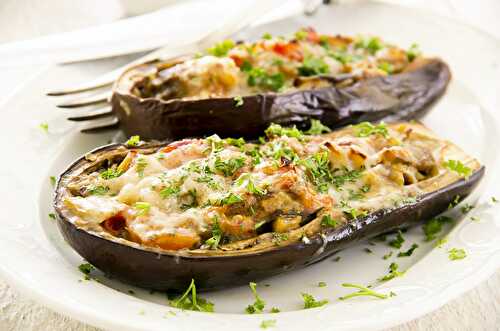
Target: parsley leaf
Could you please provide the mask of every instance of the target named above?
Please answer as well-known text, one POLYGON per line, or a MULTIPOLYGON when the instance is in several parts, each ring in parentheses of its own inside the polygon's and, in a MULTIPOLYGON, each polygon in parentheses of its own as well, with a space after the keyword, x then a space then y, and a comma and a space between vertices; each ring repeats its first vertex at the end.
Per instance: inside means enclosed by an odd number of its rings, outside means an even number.
POLYGON ((247 83, 250 86, 257 86, 263 89, 273 91, 275 92, 281 89, 285 83, 285 76, 281 72, 274 74, 270 74, 266 72, 261 68, 251 68, 251 66, 249 70, 243 70, 248 74, 247 83))
POLYGON ((235 101, 235 107, 241 107, 244 103, 244 101, 241 96, 236 96, 232 99, 235 101))
POLYGON ((416 243, 412 244, 411 248, 404 252, 399 252, 397 256, 400 257, 408 257, 412 255, 415 249, 419 247, 418 244, 414 244, 416 243))
POLYGON ((149 214, 151 208, 151 204, 146 202, 136 202, 134 205, 134 209, 137 210, 137 216, 141 216, 149 214))
POLYGON ((223 235, 222 229, 220 227, 217 217, 215 217, 212 226, 212 237, 206 240, 205 244, 209 245, 211 249, 217 249, 219 245, 223 235))
POLYGON ((475 206, 469 204, 465 204, 460 208, 462 213, 465 214, 466 214, 474 208, 475 206))
POLYGON ((334 181, 333 175, 330 169, 330 162, 327 151, 322 151, 324 152, 319 152, 308 158, 299 163, 306 168, 306 172, 311 181, 315 185, 318 192, 323 193, 327 191, 330 183, 334 181))
POLYGON ((126 145, 130 147, 138 146, 140 144, 141 140, 140 141, 140 137, 141 136, 135 135, 133 136, 132 136, 127 140, 126 145))
POLYGON ((331 215, 324 215, 321 220, 321 225, 327 227, 331 227, 333 228, 337 226, 337 221, 332 218, 331 215))
POLYGON ((441 232, 442 228, 444 224, 453 222, 453 219, 449 217, 445 216, 439 216, 432 219, 431 219, 424 224, 422 228, 426 237, 424 241, 430 241, 434 240, 439 232, 441 232))
POLYGON ((457 160, 449 160, 443 163, 443 165, 447 168, 455 172, 459 175, 467 179, 471 174, 472 173, 472 169, 464 165, 461 161, 457 160))
POLYGON ((140 178, 144 177, 144 171, 148 164, 145 158, 141 157, 138 157, 136 161, 135 168, 137 173, 140 178))
POLYGON ((388 130, 386 124, 384 123, 383 122, 375 125, 369 122, 362 122, 358 124, 353 126, 355 133, 356 137, 367 137, 371 135, 379 134, 383 136, 384 137, 388 137, 388 130))
POLYGON ((48 123, 40 123, 39 126, 40 129, 46 133, 48 133, 49 127, 48 123))
POLYGON ((305 58, 302 64, 303 65, 298 68, 298 71, 299 75, 304 76, 311 76, 323 74, 327 73, 329 71, 329 67, 323 60, 319 58, 308 57, 306 58, 305 58))
POLYGON ((377 67, 381 70, 387 73, 388 74, 392 74, 394 70, 394 66, 390 63, 386 62, 380 62, 377 67))
POLYGON ((243 157, 236 158, 225 160, 227 161, 223 161, 218 157, 216 157, 214 165, 215 169, 223 173, 225 177, 228 177, 233 176, 236 171, 241 168, 245 165, 245 160, 247 160, 243 157))
POLYGON ((88 193, 92 195, 104 195, 109 192, 109 187, 98 185, 100 186, 96 186, 89 188, 88 193))
POLYGON ((311 119, 311 125, 309 129, 310 130, 305 131, 306 134, 311 135, 319 135, 319 134, 331 132, 331 129, 321 123, 321 121, 315 119, 311 119))
POLYGON ((90 280, 90 276, 91 272, 96 268, 89 263, 83 263, 85 264, 80 264, 78 268, 85 276, 84 275, 85 280, 90 280))
POLYGON ((208 49, 207 48, 207 53, 214 56, 218 57, 222 57, 226 56, 229 51, 233 48, 235 47, 235 45, 234 41, 228 39, 216 44, 212 47, 208 49))
POLYGON ((180 191, 180 187, 172 184, 172 185, 164 187, 159 193, 162 199, 165 199, 173 195, 175 195, 179 193, 180 191))
POLYGON ((260 325, 260 328, 265 329, 273 327, 275 327, 276 323, 276 320, 263 320, 260 325))
POLYGON ((227 196, 220 200, 220 205, 231 205, 236 203, 243 202, 243 199, 238 195, 233 193, 229 193, 227 196))
POLYGON ((405 242, 405 239, 403 238, 401 230, 398 230, 396 238, 389 242, 389 245, 396 248, 401 248, 403 243, 405 242))
POLYGON ((304 309, 307 309, 320 307, 328 303, 328 300, 326 299, 318 301, 310 294, 306 293, 301 293, 302 297, 304 301, 304 309))
POLYGON ((390 297, 391 296, 395 296, 395 293, 391 292, 389 295, 376 292, 366 287, 360 285, 348 283, 343 283, 342 286, 344 287, 355 288, 359 289, 358 291, 339 298, 340 300, 344 300, 359 296, 370 296, 375 297, 381 299, 386 299, 390 297))
POLYGON ((186 310, 190 310, 204 312, 214 312, 214 304, 202 298, 197 296, 195 283, 193 278, 189 286, 183 295, 176 299, 170 301, 170 306, 181 309, 186 310), (188 295, 191 294, 191 296, 188 295))
POLYGON ((408 61, 411 62, 416 58, 421 55, 421 52, 419 48, 418 44, 415 43, 410 46, 406 53, 408 61))
POLYGON ((100 173, 101 178, 108 180, 111 179, 116 178, 122 175, 124 173, 116 168, 109 168, 104 171, 100 173))
POLYGON ((265 308, 265 302, 258 294, 256 288, 257 284, 253 282, 249 282, 249 286, 255 298, 255 302, 252 304, 247 306, 245 311, 249 314, 251 314, 262 313, 264 308, 265 308))
POLYGON ((299 139, 299 140, 303 138, 303 132, 299 130, 296 126, 288 127, 283 127, 279 124, 271 123, 269 127, 265 130, 265 135, 269 138, 284 136, 293 137, 299 139))
POLYGON ((56 177, 54 176, 50 176, 50 182, 52 186, 56 186, 55 185, 57 181, 56 177))
POLYGON ((378 279, 380 281, 387 281, 393 279, 393 278, 403 276, 405 272, 403 271, 398 271, 399 266, 395 263, 394 262, 390 264, 389 269, 389 273, 386 275, 378 279))
POLYGON ((318 287, 326 287, 327 286, 326 282, 319 282, 318 285, 318 287))
POLYGON ((466 250, 462 249, 453 248, 448 251, 450 260, 459 260, 463 259, 467 256, 465 251, 466 250))

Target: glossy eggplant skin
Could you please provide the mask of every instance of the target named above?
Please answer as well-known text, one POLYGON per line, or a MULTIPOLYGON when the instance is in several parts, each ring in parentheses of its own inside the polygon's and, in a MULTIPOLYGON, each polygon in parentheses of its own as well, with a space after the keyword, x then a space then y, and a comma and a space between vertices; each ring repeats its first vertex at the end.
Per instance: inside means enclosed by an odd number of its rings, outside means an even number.
MULTIPOLYGON (((283 246, 275 246, 264 251, 239 254, 221 254, 214 250, 212 255, 195 255, 172 251, 164 251, 131 246, 106 239, 78 228, 68 220, 62 211, 59 203, 63 194, 65 178, 77 168, 85 166, 89 161, 85 158, 80 158, 61 177, 56 190, 55 205, 58 226, 66 241, 85 259, 108 275, 134 285, 157 290, 185 289, 192 278, 196 280, 198 290, 211 290, 245 284, 315 263, 357 242, 400 227, 406 227, 435 216, 448 209, 451 202, 456 202, 456 196, 461 200, 470 194, 478 184, 484 174, 484 167, 477 168, 467 179, 461 179, 434 191, 421 196, 417 201, 389 210, 382 210, 354 220, 343 226, 332 229, 327 229, 321 234, 310 238, 309 244, 299 241, 283 246)), ((97 153, 116 148, 116 144, 91 152, 97 153)))
MULTIPOLYGON (((243 104, 237 107, 234 98, 225 98, 194 100, 174 100, 164 101, 154 98, 141 98, 129 93, 131 82, 126 80, 131 73, 122 76, 115 85, 112 101, 113 110, 119 118, 120 126, 127 135, 139 135, 145 139, 175 139, 206 136, 216 133, 222 137, 242 136, 246 138, 256 138, 271 123, 286 125, 296 125, 301 129, 308 128, 311 118, 318 119, 327 126, 335 128, 364 121, 384 121, 388 122, 421 118, 429 110, 429 106, 443 95, 451 78, 451 73, 446 63, 439 59, 422 59, 411 64, 407 71, 397 74, 366 79, 346 87, 331 87, 280 94, 268 93, 243 97, 243 104)), ((147 71, 143 68, 135 68, 136 72, 147 71)))

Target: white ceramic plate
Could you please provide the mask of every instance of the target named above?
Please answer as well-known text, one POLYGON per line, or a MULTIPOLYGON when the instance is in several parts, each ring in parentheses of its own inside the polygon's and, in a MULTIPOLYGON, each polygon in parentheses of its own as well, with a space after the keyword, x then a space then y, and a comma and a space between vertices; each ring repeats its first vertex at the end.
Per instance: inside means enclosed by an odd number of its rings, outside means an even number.
POLYGON ((412 257, 383 260, 382 256, 391 250, 387 244, 361 244, 339 253, 340 261, 336 262, 331 258, 308 268, 269 279, 260 283, 259 293, 266 300, 268 308, 279 307, 284 313, 246 316, 243 309, 254 300, 247 286, 202 295, 215 303, 216 313, 181 312, 168 307, 166 296, 130 287, 97 274, 101 282, 85 281, 77 268, 82 261, 61 238, 53 221, 47 216, 51 209, 52 190, 48 176, 60 173, 73 159, 91 149, 107 142, 115 133, 88 136, 77 133, 76 126, 65 122, 63 114, 42 93, 47 89, 84 80, 118 65, 117 60, 43 69, 6 104, 2 106, 0 128, 3 137, 0 190, 3 207, 0 216, 0 272, 9 282, 49 307, 90 324, 108 329, 125 330, 217 330, 221 331, 257 330, 262 320, 276 320, 275 330, 339 330, 389 327, 415 318, 436 308, 485 279, 500 266, 500 218, 494 216, 500 207, 489 201, 492 195, 499 194, 498 164, 500 116, 496 113, 499 105, 496 96, 500 74, 499 66, 500 50, 495 40, 475 30, 418 10, 373 3, 363 3, 324 8, 313 18, 289 19, 255 31, 252 36, 260 36, 264 31, 274 34, 292 33, 298 26, 311 25, 324 32, 357 33, 373 33, 402 46, 417 42, 427 54, 440 54, 450 65, 455 76, 447 94, 423 121, 444 137, 449 138, 480 159, 487 166, 487 173, 480 188, 467 201, 480 205, 465 217, 455 211, 456 225, 446 229, 448 241, 443 248, 434 249, 433 243, 424 243, 421 227, 411 229, 406 235, 405 250, 414 242, 420 245, 412 257), (337 297, 350 292, 339 285, 345 282, 374 285, 376 290, 386 293, 393 290, 398 296, 385 300, 360 298, 338 302, 337 297), (409 269, 404 276, 381 285, 376 284, 376 279, 387 273, 388 265, 395 260, 402 269, 409 269), (330 299, 330 304, 317 309, 302 310, 301 292, 311 293, 319 299, 330 299), (464 248, 468 257, 459 261, 449 261, 447 252, 448 248, 464 248), (49 122, 48 135, 38 128, 40 122, 49 122), (327 282, 327 287, 317 287, 319 281, 327 282), (471 214, 481 219, 476 222, 470 220, 471 214), (367 246, 374 252, 368 255, 364 250, 367 246))

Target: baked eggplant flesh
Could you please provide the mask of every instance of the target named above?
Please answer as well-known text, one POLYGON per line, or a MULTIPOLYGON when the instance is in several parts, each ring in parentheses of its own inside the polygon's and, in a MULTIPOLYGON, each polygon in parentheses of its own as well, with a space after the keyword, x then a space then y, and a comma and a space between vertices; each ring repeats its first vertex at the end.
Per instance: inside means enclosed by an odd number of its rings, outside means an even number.
POLYGON ((310 28, 298 31, 293 38, 269 37, 255 42, 235 43, 229 40, 216 45, 203 54, 181 57, 174 60, 156 61, 138 65, 125 72, 114 85, 112 100, 113 111, 119 119, 121 128, 129 135, 139 135, 145 139, 175 139, 206 136, 216 133, 222 137, 239 136, 255 139, 271 122, 283 125, 295 125, 302 129, 307 129, 312 117, 333 128, 366 121, 398 121, 420 118, 445 91, 451 77, 448 66, 441 59, 423 57, 415 46, 407 50, 387 43, 376 37, 356 37, 320 35, 310 28))
POLYGON ((242 139, 222 139, 215 135, 204 139, 187 139, 167 144, 109 145, 93 151, 76 161, 62 175, 56 188, 55 207, 59 227, 67 241, 80 255, 105 273, 129 283, 156 290, 183 289, 195 278, 198 289, 213 289, 243 284, 312 264, 358 241, 430 218, 446 210, 452 201, 465 198, 479 182, 485 168, 452 143, 437 137, 429 130, 419 123, 375 124, 363 123, 320 135, 308 135, 297 129, 272 125, 266 131, 266 138, 257 143, 247 143, 242 139))

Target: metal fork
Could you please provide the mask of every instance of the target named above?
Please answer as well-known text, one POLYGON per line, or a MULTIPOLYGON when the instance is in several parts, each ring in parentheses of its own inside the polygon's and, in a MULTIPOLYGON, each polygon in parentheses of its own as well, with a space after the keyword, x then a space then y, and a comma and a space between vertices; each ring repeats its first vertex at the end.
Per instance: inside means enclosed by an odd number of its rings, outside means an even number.
MULTIPOLYGON (((187 43, 174 48, 166 46, 150 53, 84 84, 69 88, 47 92, 47 95, 57 97, 71 95, 77 95, 77 97, 55 105, 60 108, 72 109, 85 108, 81 111, 66 118, 71 121, 81 122, 85 121, 88 124, 82 128, 80 132, 89 133, 97 132, 118 127, 118 119, 113 113, 110 103, 110 99, 112 92, 111 87, 115 80, 125 71, 131 67, 145 62, 162 59, 164 60, 184 54, 194 53, 196 51, 206 49, 214 43, 248 27, 258 17, 276 7, 279 2, 267 1, 256 1, 254 5, 246 12, 244 17, 238 16, 230 20, 219 28, 208 33, 199 39, 192 43, 187 43)), ((308 0, 304 2, 304 14, 309 15, 313 15, 321 3, 321 1, 308 0)))

